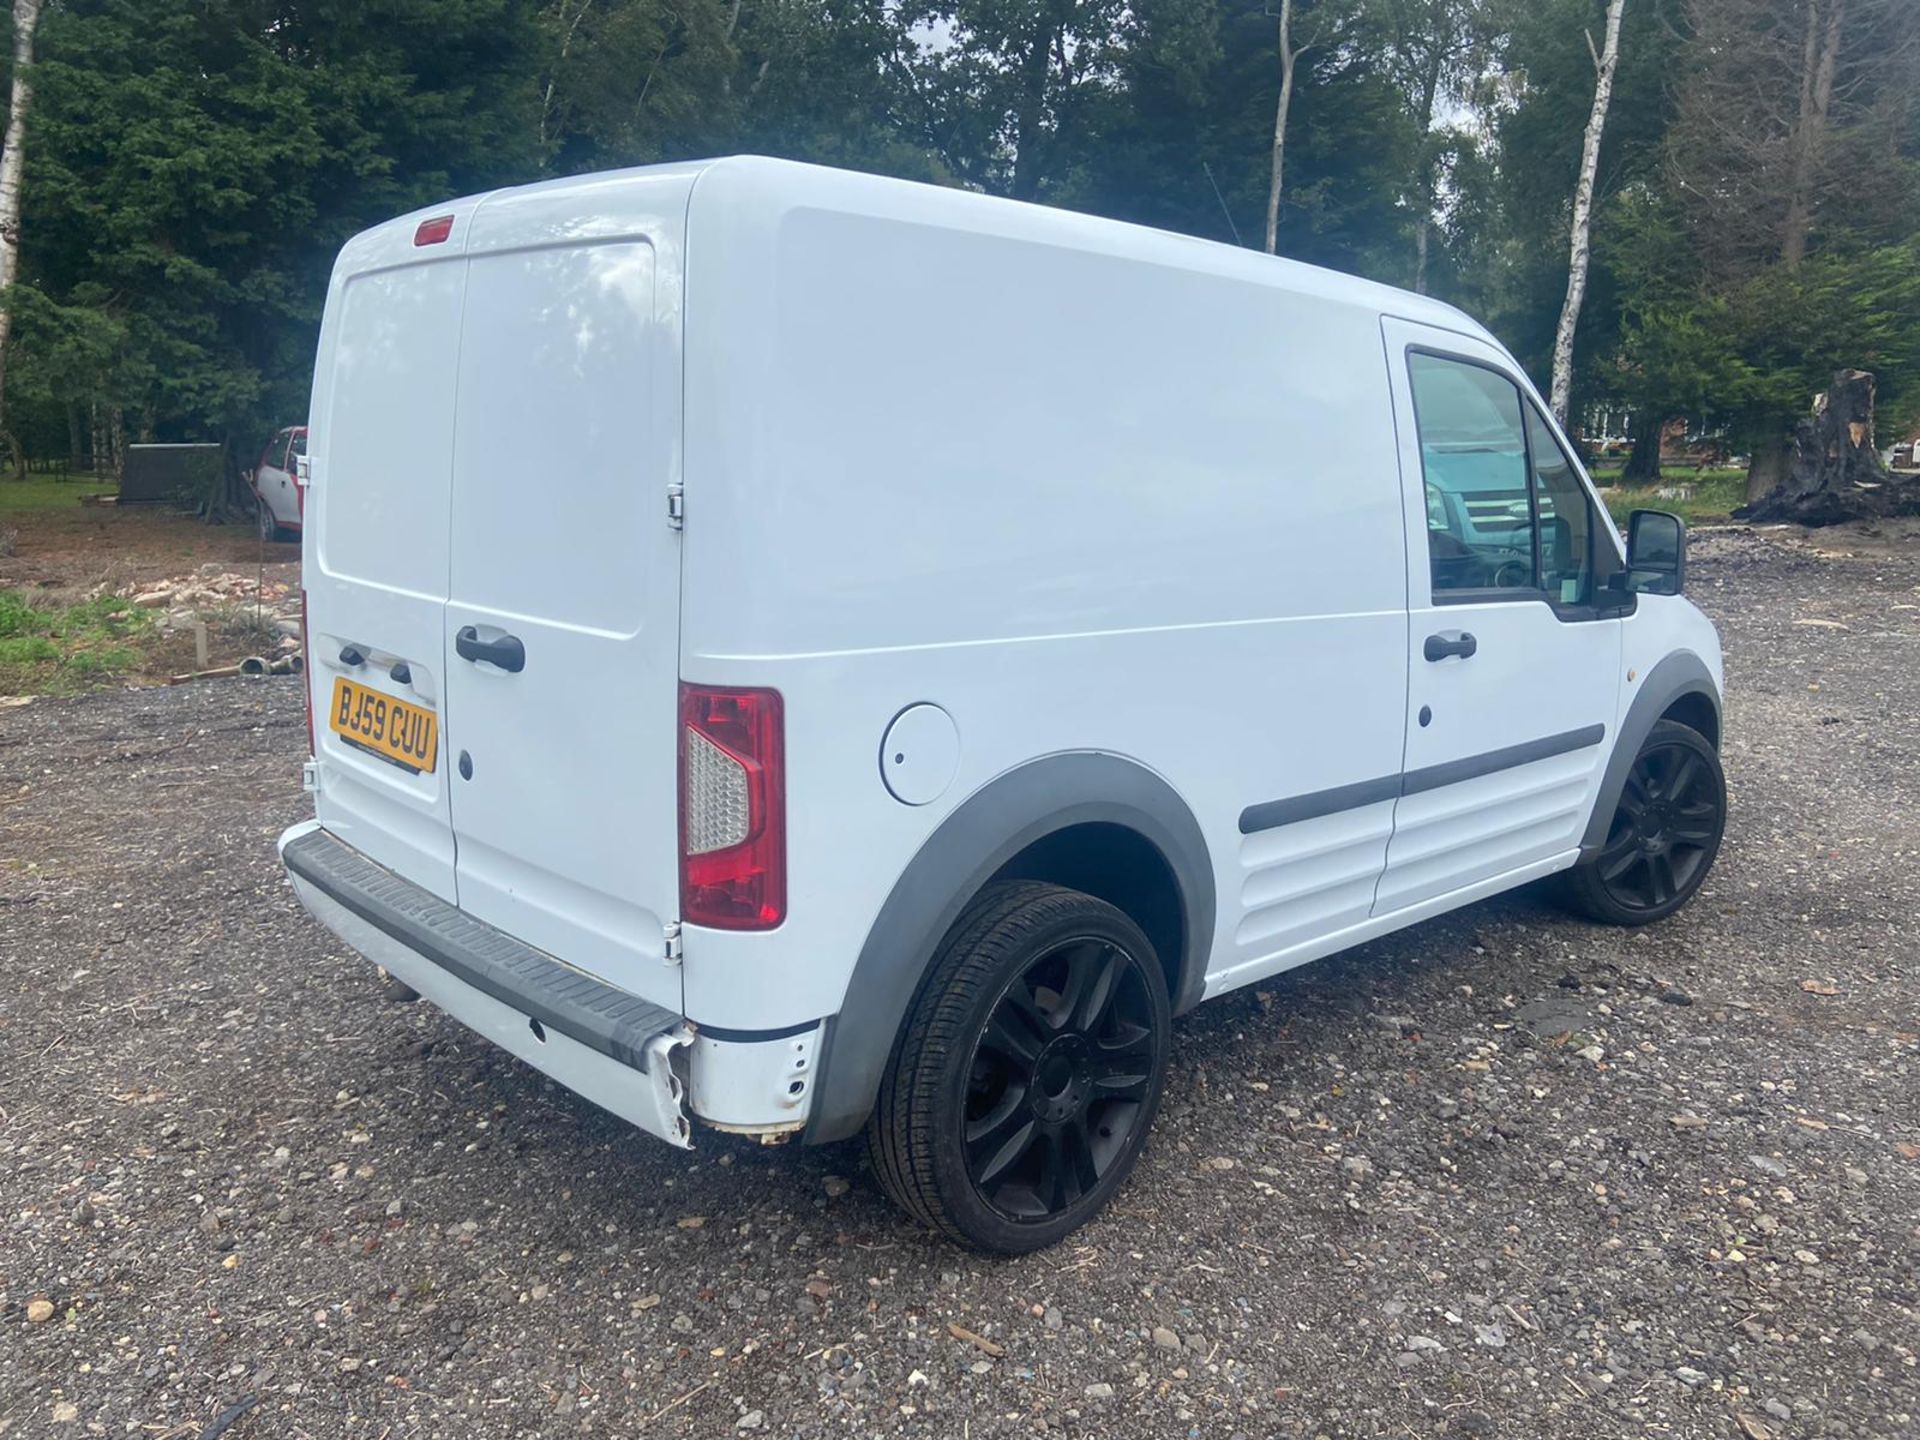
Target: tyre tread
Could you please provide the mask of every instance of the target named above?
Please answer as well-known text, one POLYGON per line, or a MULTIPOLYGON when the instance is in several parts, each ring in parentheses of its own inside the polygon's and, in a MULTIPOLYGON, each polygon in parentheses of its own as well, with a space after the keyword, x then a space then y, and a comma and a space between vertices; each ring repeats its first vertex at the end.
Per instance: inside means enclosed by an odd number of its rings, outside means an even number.
POLYGON ((1039 881, 1004 881, 989 885, 966 907, 940 946, 888 1061, 866 1135, 874 1170, 886 1194, 917 1220, 960 1245, 980 1243, 955 1225, 938 1196, 932 1167, 937 1133, 941 1061, 958 1046, 970 1044, 966 1016, 981 988, 995 984, 1004 967, 1035 931, 1092 906, 1113 909, 1090 895, 1039 881))

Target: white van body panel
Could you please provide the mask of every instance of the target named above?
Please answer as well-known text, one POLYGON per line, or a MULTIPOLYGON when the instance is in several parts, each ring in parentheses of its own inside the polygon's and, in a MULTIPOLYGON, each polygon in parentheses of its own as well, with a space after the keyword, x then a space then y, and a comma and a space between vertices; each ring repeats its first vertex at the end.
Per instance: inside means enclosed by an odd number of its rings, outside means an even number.
POLYGON ((971 793, 1014 765, 1060 750, 1099 750, 1139 760, 1185 798, 1208 837, 1220 913, 1209 969, 1260 967, 1306 936, 1366 919, 1385 856, 1392 806, 1242 841, 1236 822, 1249 802, 1396 772, 1404 745, 1406 597, 1400 490, 1378 326, 1380 287, 1262 256, 1076 215, 805 167, 745 161, 718 163, 697 182, 689 221, 686 545, 682 668, 688 680, 779 688, 788 712, 792 912, 780 932, 689 934, 688 1012, 731 1027, 769 1026, 837 1011, 846 977, 793 956, 855 955, 907 856, 971 793), (904 808, 879 783, 881 736, 894 716, 917 702, 944 707, 959 730, 959 772, 937 802, 904 808))
MULTIPOLYGON (((1571 624, 1543 604, 1435 604, 1429 579, 1426 503, 1403 350, 1424 343, 1496 368, 1538 404, 1520 369, 1481 326, 1437 301, 1247 251, 980 195, 744 157, 557 181, 438 206, 356 237, 335 267, 315 382, 307 540, 318 825, 282 841, 310 909, 370 955, 486 930, 513 964, 547 976, 542 1009, 506 1000, 480 967, 433 983, 433 997, 535 1065, 681 1144, 665 1094, 711 1124, 774 1135, 801 1128, 853 1045, 872 1078, 898 1017, 874 1027, 860 964, 910 962, 937 938, 888 930, 904 893, 968 881, 940 864, 948 838, 1018 779, 1090 762, 1142 777, 1191 830, 1198 868, 1176 1003, 1181 1006, 1573 864, 1586 845, 1639 677, 1689 656, 1718 709, 1721 657, 1710 625, 1684 599, 1644 596, 1630 615, 1571 624), (776 689, 784 717, 787 910, 776 929, 722 930, 678 923, 678 685, 776 689), (338 675, 433 709, 442 724, 437 766, 414 775, 338 741, 326 719, 338 675), (374 925, 322 884, 364 858, 414 888, 408 924, 374 925), (1482 645, 1472 660, 1425 661, 1426 636, 1472 629, 1482 645), (667 1066, 635 1091, 579 1047, 667 1066), (509 636, 524 644, 519 672, 461 652, 509 636), (642 1015, 658 1045, 594 1030, 612 1012, 642 1015), (452 215, 445 243, 416 246, 416 226, 452 215), (1529 744, 1590 735, 1529 759, 1529 744)), ((825 1134, 858 1123, 843 1093, 825 1134)))

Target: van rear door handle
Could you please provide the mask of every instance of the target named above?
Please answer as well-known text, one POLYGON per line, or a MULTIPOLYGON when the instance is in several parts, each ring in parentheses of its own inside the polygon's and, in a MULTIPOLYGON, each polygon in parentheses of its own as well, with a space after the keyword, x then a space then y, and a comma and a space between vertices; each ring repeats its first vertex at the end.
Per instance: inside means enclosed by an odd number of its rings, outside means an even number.
POLYGON ((1437 662, 1450 657, 1469 658, 1477 652, 1477 641, 1471 633, 1463 632, 1456 637, 1450 637, 1443 634, 1434 634, 1427 637, 1424 643, 1423 652, 1425 659, 1430 662, 1437 662))
POLYGON ((517 637, 507 633, 492 641, 482 641, 475 626, 465 626, 456 633, 456 650, 459 656, 470 661, 486 661, 505 671, 517 673, 524 669, 525 662, 525 647, 517 637))

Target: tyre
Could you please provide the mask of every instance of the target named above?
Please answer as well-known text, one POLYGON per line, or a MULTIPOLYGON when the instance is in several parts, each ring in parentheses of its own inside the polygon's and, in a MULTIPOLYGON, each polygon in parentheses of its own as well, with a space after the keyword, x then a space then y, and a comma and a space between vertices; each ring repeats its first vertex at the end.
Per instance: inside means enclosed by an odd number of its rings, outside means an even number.
POLYGON ((263 499, 256 497, 256 510, 257 524, 260 536, 263 540, 271 542, 276 541, 280 538, 281 531, 270 507, 263 499))
POLYGON ((1633 927, 1663 919, 1685 905, 1703 884, 1721 845, 1726 815, 1725 779, 1718 754, 1704 736, 1677 721, 1659 720, 1633 761, 1601 849, 1563 876, 1562 896, 1575 911, 1603 923, 1633 927))
POLYGON ((1137 1159, 1162 1097, 1170 1040, 1170 1010, 1163 970, 1146 935, 1119 909, 1083 893, 1031 881, 990 885, 970 904, 945 938, 895 1045, 868 1128, 869 1153, 884 1189, 912 1216, 965 1246, 1003 1254, 1026 1253, 1055 1243, 1093 1217, 1122 1185, 1137 1159))

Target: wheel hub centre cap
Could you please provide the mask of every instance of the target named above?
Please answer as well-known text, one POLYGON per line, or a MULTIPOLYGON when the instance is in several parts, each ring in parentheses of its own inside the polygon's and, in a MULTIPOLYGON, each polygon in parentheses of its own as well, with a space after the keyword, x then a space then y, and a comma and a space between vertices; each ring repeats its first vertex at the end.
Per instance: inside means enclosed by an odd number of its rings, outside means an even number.
POLYGON ((1091 1089, 1091 1047, 1083 1035, 1067 1034, 1052 1040, 1042 1051, 1035 1066, 1033 1108, 1038 1118, 1048 1123, 1058 1123, 1074 1116, 1084 1107, 1091 1089))

